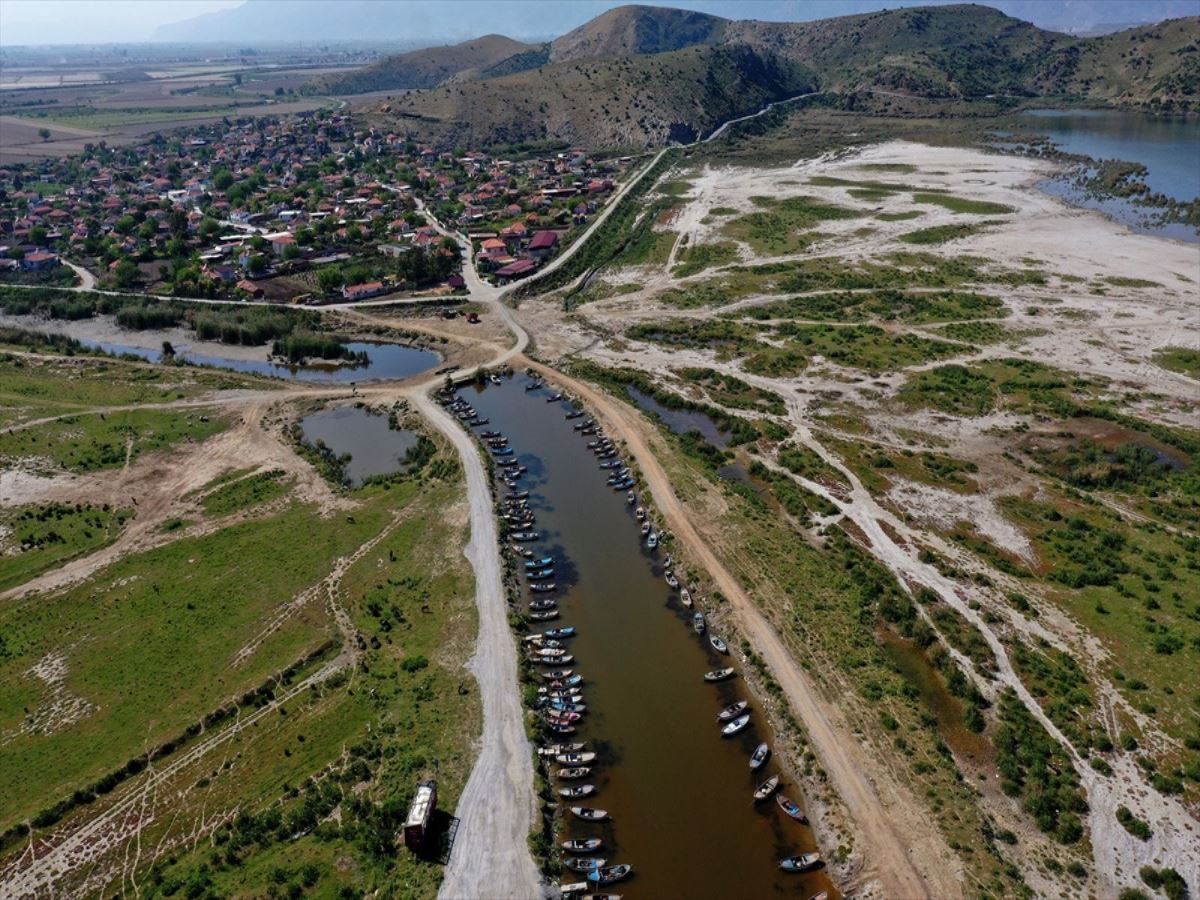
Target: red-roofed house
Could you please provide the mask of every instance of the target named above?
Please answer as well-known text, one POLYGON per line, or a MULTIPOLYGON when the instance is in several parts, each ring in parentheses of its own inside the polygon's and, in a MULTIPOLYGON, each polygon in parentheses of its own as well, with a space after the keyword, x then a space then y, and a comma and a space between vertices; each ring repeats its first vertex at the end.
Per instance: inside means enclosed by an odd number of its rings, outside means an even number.
POLYGON ((380 295, 387 292, 387 289, 382 282, 375 281, 354 285, 349 285, 344 287, 342 293, 345 300, 361 300, 380 295))
POLYGON ((558 234, 553 231, 541 231, 534 234, 526 249, 529 255, 535 259, 542 260, 552 254, 557 246, 558 234))

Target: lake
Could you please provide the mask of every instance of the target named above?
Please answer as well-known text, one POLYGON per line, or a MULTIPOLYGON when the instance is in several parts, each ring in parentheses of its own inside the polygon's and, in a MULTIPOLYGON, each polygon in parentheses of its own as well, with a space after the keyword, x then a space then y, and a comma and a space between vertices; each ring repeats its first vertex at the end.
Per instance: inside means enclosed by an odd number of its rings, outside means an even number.
MULTIPOLYGON (((1041 109, 1028 111, 1021 116, 1026 122, 1022 132, 1043 133, 1062 151, 1099 160, 1116 159, 1140 163, 1147 168, 1146 183, 1153 191, 1181 201, 1190 201, 1200 196, 1200 120, 1158 117, 1138 112, 1119 110, 1065 110, 1041 109)), ((1181 223, 1161 225, 1146 221, 1148 209, 1117 198, 1103 199, 1085 196, 1069 176, 1042 183, 1041 188, 1074 204, 1098 210, 1116 218, 1139 232, 1193 241, 1200 239, 1196 229, 1181 223)))

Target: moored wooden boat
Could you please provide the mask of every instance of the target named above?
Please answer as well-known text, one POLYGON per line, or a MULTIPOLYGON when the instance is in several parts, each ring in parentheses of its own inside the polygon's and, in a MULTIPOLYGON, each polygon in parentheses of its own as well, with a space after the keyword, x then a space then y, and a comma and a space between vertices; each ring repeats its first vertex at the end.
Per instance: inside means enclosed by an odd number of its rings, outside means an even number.
POLYGON ((566 883, 558 885, 558 889, 561 894, 569 896, 582 893, 588 889, 588 882, 574 882, 572 883, 566 883))
POLYGON ((580 752, 585 749, 586 744, 582 742, 574 742, 570 743, 558 743, 545 746, 538 749, 539 755, 545 757, 554 757, 561 754, 580 752))
POLYGON ((555 758, 557 763, 567 766, 585 765, 594 761, 596 757, 596 753, 591 751, 572 751, 558 754, 555 758))
POLYGON ((551 620, 558 617, 559 611, 555 608, 545 610, 541 611, 531 612, 528 617, 532 621, 544 621, 551 620))
POLYGON ((728 647, 724 640, 715 635, 710 635, 710 645, 718 652, 724 654, 728 654, 728 647))
POLYGON ((782 793, 776 796, 776 801, 781 810, 787 815, 793 819, 807 825, 808 820, 801 807, 782 793))
POLYGON ((607 862, 605 858, 587 857, 582 857, 578 858, 568 858, 563 861, 564 866, 576 872, 588 872, 603 867, 607 862))
POLYGON ((685 608, 692 608, 692 598, 690 592, 684 587, 680 592, 680 600, 685 608))
POLYGON ((749 726, 751 718, 750 714, 744 713, 731 721, 721 728, 721 732, 722 736, 727 737, 733 736, 744 730, 749 726))
POLYGON ((679 586, 679 581, 672 571, 667 571, 664 576, 666 582, 671 589, 677 589, 679 586))
POLYGON ((819 866, 821 861, 820 854, 816 852, 813 852, 784 858, 779 860, 779 868, 786 872, 804 872, 809 871, 819 866))
POLYGON ((581 799, 590 796, 596 792, 595 785, 589 784, 573 786, 560 788, 558 792, 560 796, 565 799, 581 799))
POLYGON ((727 667, 705 673, 704 680, 708 682, 719 682, 734 676, 736 673, 732 667, 727 667))
POLYGON ((632 866, 627 864, 622 864, 588 871, 587 878, 589 882, 601 884, 607 884, 622 880, 630 875, 632 871, 632 866))
POLYGON ((693 623, 693 627, 697 634, 703 634, 706 629, 706 623, 704 614, 698 611, 694 613, 692 623, 693 623))
POLYGON ((542 678, 549 681, 556 681, 569 678, 574 674, 573 669, 557 669, 541 673, 542 678))
POLYGON ((749 763, 751 769, 755 770, 761 767, 767 760, 771 753, 769 745, 765 742, 759 744, 751 755, 749 763))
POLYGON ((729 705, 720 711, 717 717, 717 721, 722 722, 728 722, 740 716, 748 708, 748 701, 742 700, 729 705))
POLYGON ((570 808, 573 815, 582 820, 589 821, 603 821, 608 818, 608 814, 607 810, 576 806, 570 808))
POLYGON ((780 775, 774 775, 758 786, 753 793, 753 800, 758 803, 766 799, 772 795, 778 787, 780 782, 780 775))
POLYGON ((542 593, 556 591, 556 584, 553 582, 544 582, 542 583, 533 583, 529 585, 530 590, 534 592, 538 592, 542 593))
MULTIPOLYGON (((588 776, 591 772, 591 767, 582 766, 581 767, 561 768, 555 774, 556 779, 565 781, 576 780, 588 776)), ((594 847, 587 849, 597 849, 594 847)))
POLYGON ((594 852, 600 849, 603 845, 603 840, 600 838, 587 838, 583 839, 570 839, 562 842, 560 846, 565 852, 572 853, 583 853, 594 852))

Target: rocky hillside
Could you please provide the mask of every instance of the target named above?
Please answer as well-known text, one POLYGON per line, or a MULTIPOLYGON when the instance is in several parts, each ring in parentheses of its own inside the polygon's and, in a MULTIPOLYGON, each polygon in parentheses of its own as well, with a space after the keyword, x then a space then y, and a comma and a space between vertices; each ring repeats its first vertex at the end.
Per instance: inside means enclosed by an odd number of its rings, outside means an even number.
POLYGON ((496 37, 393 57, 342 81, 370 85, 361 89, 435 88, 388 99, 384 113, 407 119, 405 127, 423 134, 469 136, 471 140, 551 140, 600 145, 649 146, 687 134, 703 134, 727 117, 752 112, 764 103, 810 90, 962 100, 998 95, 1020 98, 1146 106, 1173 111, 1200 109, 1200 18, 1182 19, 1093 38, 1077 38, 1045 30, 982 5, 958 5, 895 10, 802 23, 735 21, 688 11, 635 6, 617 8, 548 44, 528 45, 496 37))
POLYGON ((468 83, 450 83, 434 90, 392 98, 380 111, 397 126, 442 143, 469 146, 550 141, 592 146, 637 147, 660 145, 672 141, 688 142, 710 132, 725 120, 773 101, 815 89, 816 77, 803 65, 741 45, 695 47, 664 53, 550 64, 527 71, 468 83))

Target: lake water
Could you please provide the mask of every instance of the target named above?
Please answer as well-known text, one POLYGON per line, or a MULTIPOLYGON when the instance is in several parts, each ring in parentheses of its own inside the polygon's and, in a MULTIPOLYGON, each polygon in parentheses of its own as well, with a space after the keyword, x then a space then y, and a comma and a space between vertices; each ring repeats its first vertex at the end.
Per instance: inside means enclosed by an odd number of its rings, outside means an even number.
POLYGON ((394 473, 402 470, 404 455, 417 444, 417 436, 411 431, 391 428, 387 416, 356 406, 342 406, 312 414, 300 420, 299 425, 305 442, 315 446, 321 441, 338 456, 349 453, 352 459, 343 467, 353 486, 359 486, 369 477, 394 473))
MULTIPOLYGON (((733 738, 719 736, 717 711, 737 699, 751 699, 741 677, 715 685, 702 681, 704 671, 740 664, 736 656, 721 656, 691 628, 691 613, 663 580, 666 550, 647 551, 625 492, 610 489, 586 438, 573 430, 562 403, 547 403, 548 390, 524 391, 529 379, 519 375, 495 385, 465 387, 460 393, 489 423, 479 430, 498 430, 509 437, 517 460, 529 469, 519 486, 529 492, 540 540, 526 545, 538 556, 554 557, 557 594, 522 594, 522 610, 529 597, 555 597, 561 617, 546 623, 530 623, 530 631, 573 625, 579 633, 567 642, 588 710, 576 735, 563 739, 585 741, 598 757, 585 781, 599 788, 593 798, 561 802, 565 816, 558 838, 598 836, 606 842, 599 856, 633 866, 633 877, 611 889, 627 898, 808 898, 823 889, 837 896, 824 871, 790 876, 776 868, 779 857, 816 849, 812 830, 784 816, 773 801, 752 804, 754 786, 778 770, 773 760, 755 774, 748 766, 749 754, 760 741, 775 742, 765 715, 752 701, 752 727, 733 738), (608 810, 612 821, 599 825, 576 821, 564 808, 573 804, 608 810)), ((803 805, 804 798, 785 776, 785 794, 803 805)), ((581 877, 565 871, 560 881, 579 881, 581 877)), ((710 609, 709 598, 697 597, 697 607, 710 609)))
MULTIPOLYGON (((1022 132, 1045 134, 1064 152, 1087 156, 1097 160, 1116 159, 1140 163, 1147 167, 1146 183, 1153 191, 1181 201, 1189 201, 1200 196, 1200 120, 1157 117, 1138 112, 1114 110, 1062 110, 1044 109, 1025 112, 1022 132)), ((1087 197, 1067 179, 1055 179, 1042 185, 1044 189, 1075 204, 1099 210, 1118 219, 1138 231, 1192 241, 1200 240, 1196 229, 1179 223, 1159 225, 1146 221, 1148 209, 1122 200, 1087 197)))
MULTIPOLYGON (((185 345, 176 348, 176 358, 197 365, 211 366, 260 375, 303 381, 342 383, 404 379, 433 368, 441 358, 433 351, 397 344, 369 342, 349 342, 345 345, 353 352, 366 352, 370 361, 364 365, 336 364, 332 362, 313 361, 300 365, 293 365, 267 360, 251 360, 227 357, 210 352, 197 352, 185 345)), ((161 348, 92 340, 81 338, 80 343, 90 348, 116 354, 131 354, 152 362, 160 362, 162 358, 161 348)))

